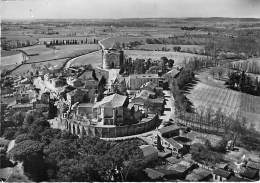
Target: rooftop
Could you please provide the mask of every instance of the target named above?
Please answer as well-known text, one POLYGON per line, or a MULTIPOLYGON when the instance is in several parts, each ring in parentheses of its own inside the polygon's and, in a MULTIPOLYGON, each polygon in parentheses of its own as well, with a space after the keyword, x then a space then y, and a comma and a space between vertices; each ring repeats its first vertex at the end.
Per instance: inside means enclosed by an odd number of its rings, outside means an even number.
POLYGON ((80 107, 93 107, 95 105, 92 103, 81 103, 77 106, 80 107))
POLYGON ((142 150, 144 157, 151 155, 152 154, 156 154, 154 153, 158 154, 158 152, 156 148, 155 148, 151 145, 142 145, 138 147, 142 150))
POLYGON ((214 170, 213 169, 213 173, 222 177, 229 178, 230 177, 232 173, 223 169, 218 168, 214 170))
POLYGON ((127 96, 125 96, 117 94, 112 94, 114 95, 111 95, 104 97, 101 101, 96 103, 93 107, 95 108, 100 107, 111 107, 116 108, 114 107, 119 107, 123 106, 127 98, 127 96))
POLYGON ((180 72, 181 71, 175 68, 174 67, 171 71, 167 72, 164 76, 166 76, 167 78, 167 76, 175 78, 180 72))
POLYGON ((250 161, 252 160, 248 161, 247 166, 248 167, 255 169, 260 170, 260 162, 250 161))
POLYGON ((229 179, 230 182, 247 182, 250 180, 247 179, 235 176, 232 175, 229 179))
POLYGON ((141 92, 137 94, 135 98, 139 98, 139 97, 143 99, 148 99, 151 95, 155 95, 155 93, 151 91, 147 90, 142 90, 141 92))
POLYGON ((176 125, 169 125, 171 126, 167 126, 160 129, 159 130, 160 133, 163 134, 178 130, 182 129, 181 128, 180 126, 176 125))
POLYGON ((161 78, 157 75, 159 74, 133 74, 135 75, 130 75, 129 77, 130 79, 145 78, 161 78))
POLYGON ((241 172, 240 175, 249 179, 254 179, 258 176, 259 172, 259 170, 251 168, 246 168, 244 172, 243 170, 242 174, 241 172))

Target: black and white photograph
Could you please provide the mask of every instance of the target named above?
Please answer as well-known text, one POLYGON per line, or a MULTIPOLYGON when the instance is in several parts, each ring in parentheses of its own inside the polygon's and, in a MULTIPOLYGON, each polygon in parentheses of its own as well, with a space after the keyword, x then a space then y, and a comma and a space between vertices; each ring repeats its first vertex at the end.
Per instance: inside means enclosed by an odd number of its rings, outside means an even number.
POLYGON ((232 182, 260 182, 260 0, 0 0, 1 41, 0 76, 0 182, 232 182))

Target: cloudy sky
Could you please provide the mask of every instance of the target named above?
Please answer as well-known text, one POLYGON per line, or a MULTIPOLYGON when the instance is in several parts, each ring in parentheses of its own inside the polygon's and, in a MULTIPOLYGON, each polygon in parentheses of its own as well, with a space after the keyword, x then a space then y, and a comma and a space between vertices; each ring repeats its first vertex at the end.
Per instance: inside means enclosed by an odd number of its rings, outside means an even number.
POLYGON ((0 13, 2 19, 24 19, 33 18, 37 19, 46 18, 55 18, 59 19, 72 18, 90 18, 88 19, 97 18, 138 18, 161 17, 217 17, 251 17, 260 18, 260 0, 1 0, 0 13))

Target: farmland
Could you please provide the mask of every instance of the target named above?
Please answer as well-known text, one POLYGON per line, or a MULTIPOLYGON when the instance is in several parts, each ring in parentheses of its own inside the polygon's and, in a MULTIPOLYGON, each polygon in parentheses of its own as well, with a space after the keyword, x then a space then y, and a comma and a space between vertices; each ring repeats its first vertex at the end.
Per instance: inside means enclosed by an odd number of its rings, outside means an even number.
POLYGON ((259 121, 260 117, 260 97, 258 97, 231 90, 223 88, 211 86, 200 82, 191 90, 187 96, 191 101, 195 107, 205 106, 210 107, 210 106, 215 110, 221 108, 223 112, 227 114, 228 115, 235 115, 239 113, 241 113, 242 116, 246 117, 247 121, 251 123, 251 122, 255 124, 256 128, 260 131, 260 125, 259 121))
POLYGON ((31 56, 28 62, 32 63, 41 61, 55 59, 59 59, 69 57, 73 57, 84 54, 88 53, 90 51, 99 49, 99 46, 95 44, 89 44, 85 45, 71 45, 55 46, 55 49, 47 48, 43 45, 39 45, 30 47, 26 47, 22 49, 21 49, 29 55, 34 55, 36 56, 31 56))

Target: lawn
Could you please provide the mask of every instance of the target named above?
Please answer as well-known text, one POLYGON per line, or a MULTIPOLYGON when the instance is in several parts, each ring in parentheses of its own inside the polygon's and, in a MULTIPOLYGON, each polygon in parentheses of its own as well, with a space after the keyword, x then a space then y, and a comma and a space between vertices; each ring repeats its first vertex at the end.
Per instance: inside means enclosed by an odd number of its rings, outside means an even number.
POLYGON ((128 56, 133 58, 133 59, 137 58, 142 59, 146 59, 150 58, 154 60, 160 59, 160 58, 165 56, 166 57, 169 59, 173 59, 175 61, 175 65, 176 64, 182 65, 184 60, 186 59, 186 61, 192 61, 195 57, 202 58, 206 58, 206 56, 194 54, 178 52, 173 52, 155 51, 151 51, 133 50, 125 50, 125 54, 128 56))

